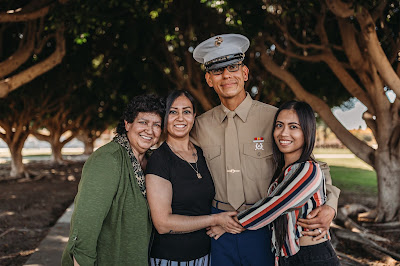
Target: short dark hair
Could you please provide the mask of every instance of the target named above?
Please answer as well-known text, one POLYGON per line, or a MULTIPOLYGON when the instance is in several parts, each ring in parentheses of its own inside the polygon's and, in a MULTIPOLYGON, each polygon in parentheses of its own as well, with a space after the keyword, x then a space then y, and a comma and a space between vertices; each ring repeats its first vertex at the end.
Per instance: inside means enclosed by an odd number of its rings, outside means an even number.
POLYGON ((167 130, 167 126, 169 114, 171 107, 174 102, 178 97, 183 96, 187 97, 190 101, 192 103, 193 111, 194 115, 196 112, 196 102, 194 98, 188 91, 184 90, 175 90, 168 94, 165 103, 166 101, 166 108, 164 120, 165 125, 164 129, 165 131, 167 130))
POLYGON ((129 103, 126 107, 121 117, 116 129, 116 132, 121 135, 126 133, 125 125, 124 121, 126 120, 128 123, 132 123, 135 119, 139 113, 143 112, 144 113, 151 113, 158 114, 162 121, 162 127, 163 125, 163 119, 165 112, 165 104, 162 98, 152 94, 143 95, 135 96, 129 103))

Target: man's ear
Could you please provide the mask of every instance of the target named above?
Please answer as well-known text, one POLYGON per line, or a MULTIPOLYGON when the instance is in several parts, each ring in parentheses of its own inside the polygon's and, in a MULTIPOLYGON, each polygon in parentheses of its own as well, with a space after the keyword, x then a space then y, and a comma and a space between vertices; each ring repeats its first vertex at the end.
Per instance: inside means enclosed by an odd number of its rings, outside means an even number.
POLYGON ((249 71, 248 67, 245 65, 243 65, 242 68, 244 79, 244 81, 248 81, 249 71))
POLYGON ((211 74, 207 72, 206 71, 205 77, 206 81, 209 86, 209 87, 213 87, 213 84, 211 78, 211 74))

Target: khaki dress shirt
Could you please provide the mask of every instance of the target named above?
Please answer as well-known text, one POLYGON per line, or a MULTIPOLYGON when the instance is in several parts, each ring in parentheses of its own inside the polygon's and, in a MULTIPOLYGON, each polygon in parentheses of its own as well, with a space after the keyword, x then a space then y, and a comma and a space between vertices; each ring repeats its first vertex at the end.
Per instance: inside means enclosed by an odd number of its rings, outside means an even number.
MULTIPOLYGON (((245 199, 245 203, 239 210, 247 209, 259 200, 267 196, 267 191, 274 173, 276 166, 272 154, 272 140, 273 119, 278 108, 253 100, 248 93, 246 99, 234 110, 237 115, 234 118, 237 130, 239 144, 240 164, 237 168, 242 172, 243 190, 245 199), (255 142, 255 138, 263 138, 263 142, 255 142), (262 143, 262 149, 260 149, 260 143, 262 143)), ((227 190, 226 157, 230 155, 225 153, 225 129, 227 125, 226 115, 229 110, 221 104, 198 117, 191 132, 191 139, 194 143, 202 148, 207 164, 212 175, 215 186, 215 200, 221 202, 228 203, 227 190)), ((329 173, 329 169, 325 163, 320 163, 326 177, 327 197, 327 204, 336 210, 340 190, 332 185, 331 177, 329 173)), ((230 210, 235 209, 228 204, 230 210)))

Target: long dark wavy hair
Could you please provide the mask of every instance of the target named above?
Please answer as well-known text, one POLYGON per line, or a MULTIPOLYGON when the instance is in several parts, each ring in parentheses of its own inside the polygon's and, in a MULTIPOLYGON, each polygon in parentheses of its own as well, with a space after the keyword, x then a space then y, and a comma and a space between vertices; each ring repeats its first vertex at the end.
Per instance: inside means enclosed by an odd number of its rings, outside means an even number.
MULTIPOLYGON (((297 101, 290 101, 281 105, 274 118, 274 128, 272 132, 272 139, 274 139, 274 134, 277 118, 280 112, 284 110, 294 110, 296 113, 299 119, 300 126, 304 136, 304 144, 300 158, 292 164, 313 160, 311 156, 315 144, 316 132, 316 121, 314 113, 310 105, 305 102, 297 101)), ((277 168, 272 179, 272 183, 277 180, 278 184, 282 181, 283 177, 285 163, 284 159, 284 155, 279 149, 274 140, 273 143, 273 157, 277 165, 277 168)), ((287 222, 286 215, 280 215, 274 222, 276 240, 280 249, 283 245, 287 234, 287 222)))

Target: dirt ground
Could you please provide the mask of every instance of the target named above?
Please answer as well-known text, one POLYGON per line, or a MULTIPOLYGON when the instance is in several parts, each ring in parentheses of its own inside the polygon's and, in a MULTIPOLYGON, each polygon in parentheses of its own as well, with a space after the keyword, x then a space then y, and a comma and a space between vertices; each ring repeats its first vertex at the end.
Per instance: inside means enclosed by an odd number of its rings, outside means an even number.
MULTIPOLYGON (((4 181, 10 170, 9 165, 0 164, 0 265, 22 265, 34 251, 49 230, 72 202, 76 193, 83 162, 69 162, 64 165, 54 166, 47 162, 32 162, 26 165, 29 171, 36 174, 32 180, 4 181)), ((343 265, 400 265, 398 262, 385 258, 379 258, 368 253, 359 244, 337 240, 333 235, 333 240, 343 265)), ((352 195, 342 192, 339 205, 346 203, 361 203, 371 208, 375 206, 376 199, 368 195, 352 195)), ((380 233, 398 244, 400 237, 400 233, 380 233)))
MULTIPOLYGON (((33 180, 23 182, 19 181, 0 181, 0 265, 22 265, 35 250, 41 240, 45 237, 49 230, 72 202, 76 194, 83 162, 69 162, 65 165, 53 166, 48 162, 37 162, 27 164, 28 171, 38 174, 33 180)), ((0 165, 0 180, 8 176, 10 169, 9 165, 0 165)))

